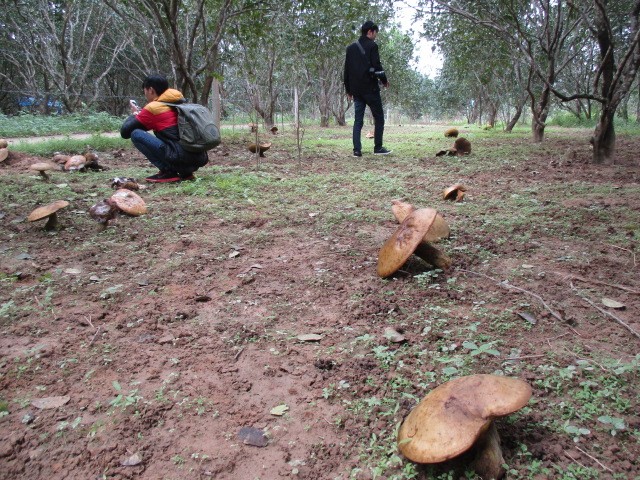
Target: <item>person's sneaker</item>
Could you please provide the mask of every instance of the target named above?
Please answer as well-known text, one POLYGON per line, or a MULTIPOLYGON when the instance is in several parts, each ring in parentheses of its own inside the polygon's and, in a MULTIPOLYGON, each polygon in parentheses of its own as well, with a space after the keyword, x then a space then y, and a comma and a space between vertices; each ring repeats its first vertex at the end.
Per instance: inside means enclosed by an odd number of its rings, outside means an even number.
POLYGON ((361 151, 357 150, 354 150, 353 153, 353 157, 362 157, 362 155, 361 151))
POLYGON ((196 178, 194 174, 190 173, 192 174, 178 174, 179 178, 180 176, 180 181, 195 181, 196 178))
POLYGON ((179 182, 181 179, 177 174, 169 172, 159 172, 159 173, 146 178, 145 181, 152 183, 164 183, 179 182))
POLYGON ((374 149, 374 154, 377 155, 387 155, 393 152, 383 147, 375 150, 374 149))

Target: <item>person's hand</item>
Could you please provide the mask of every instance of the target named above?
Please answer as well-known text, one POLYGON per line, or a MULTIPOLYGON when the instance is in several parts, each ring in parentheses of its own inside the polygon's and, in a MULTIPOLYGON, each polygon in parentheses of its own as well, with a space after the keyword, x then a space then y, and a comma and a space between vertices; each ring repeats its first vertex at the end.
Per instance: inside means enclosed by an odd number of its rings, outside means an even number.
POLYGON ((136 115, 140 112, 140 108, 134 100, 131 100, 130 103, 130 108, 131 114, 136 115))

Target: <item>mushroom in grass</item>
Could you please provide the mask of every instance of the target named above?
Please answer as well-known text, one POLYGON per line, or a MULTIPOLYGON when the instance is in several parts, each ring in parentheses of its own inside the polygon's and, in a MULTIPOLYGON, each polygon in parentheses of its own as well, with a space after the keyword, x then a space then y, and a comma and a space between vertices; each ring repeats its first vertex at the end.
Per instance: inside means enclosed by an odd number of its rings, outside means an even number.
POLYGON ((65 163, 63 169, 66 171, 77 171, 84 170, 86 163, 86 159, 84 155, 74 155, 70 157, 65 163))
POLYGON ((5 161, 8 158, 9 154, 9 149, 6 147, 2 147, 4 148, 0 148, 0 163, 5 161))
POLYGON ((456 128, 450 128, 446 130, 445 129, 444 136, 450 138, 454 138, 458 137, 459 133, 458 129, 456 128))
POLYGON ((274 125, 270 128, 270 132, 274 135, 276 135, 278 131, 278 127, 274 125))
MULTIPOLYGON (((447 238, 450 233, 450 229, 447 223, 439 213, 436 213, 435 219, 418 245, 413 253, 421 258, 428 263, 443 270, 448 270, 451 266, 452 262, 450 258, 438 248, 432 245, 431 242, 436 242, 443 238, 447 238)), ((403 223, 407 216, 416 211, 415 207, 412 204, 398 200, 392 200, 392 211, 396 219, 399 223, 403 223)))
POLYGON ((133 216, 139 216, 147 213, 147 208, 143 199, 137 194, 130 190, 122 188, 116 191, 109 199, 123 212, 133 216))
POLYGON ((459 202, 463 200, 467 189, 465 185, 458 183, 443 190, 443 200, 449 200, 459 202))
POLYGON ((128 177, 116 177, 111 180, 111 187, 117 189, 123 188, 134 191, 140 190, 140 186, 136 179, 128 177))
POLYGON ((470 141, 463 137, 462 137, 455 139, 454 145, 457 155, 466 155, 471 153, 471 145, 470 141))
POLYGON ((64 165, 68 162, 71 157, 72 156, 62 154, 60 153, 55 153, 52 159, 55 163, 62 165, 63 170, 64 169, 64 165))
POLYGON ((69 201, 59 200, 48 205, 37 208, 29 214, 28 219, 29 222, 35 222, 47 218, 47 221, 44 227, 47 230, 58 229, 60 226, 57 216, 57 212, 69 205, 69 201))
POLYGON ((374 131, 373 130, 369 130, 366 134, 366 138, 367 138, 371 139, 375 137, 374 131))
POLYGON ((110 221, 115 218, 116 215, 119 210, 115 203, 110 199, 105 199, 92 206, 89 211, 90 216, 100 224, 101 230, 106 229, 110 221))
POLYGON ((41 177, 42 177, 44 181, 49 181, 50 178, 47 172, 56 168, 52 165, 45 162, 40 162, 38 163, 32 164, 29 168, 31 171, 38 172, 41 177))
POLYGON ((99 159, 97 155, 93 152, 88 152, 83 155, 85 158, 85 164, 84 168, 89 169, 95 171, 101 171, 105 169, 105 167, 101 166, 98 161, 99 159))
POLYGON ((527 405, 533 391, 527 383, 519 379, 495 375, 479 374, 454 379, 435 388, 410 412, 399 429, 397 441, 400 452, 411 461, 428 464, 439 463, 453 459, 467 452, 460 460, 466 466, 470 466, 484 479, 501 479, 505 474, 499 436, 492 420, 512 413, 527 405))
POLYGON ((377 270, 378 275, 383 278, 391 276, 394 273, 404 264, 426 238, 441 238, 442 231, 436 231, 442 228, 440 222, 435 221, 438 214, 435 209, 427 208, 422 208, 409 213, 395 232, 385 243, 379 252, 377 270), (434 231, 430 231, 433 227, 434 231))
POLYGON ((0 139, 0 149, 7 148, 8 148, 8 141, 5 139, 0 139))
POLYGON ((270 142, 265 142, 267 143, 263 143, 259 144, 259 148, 257 148, 255 143, 251 143, 248 147, 248 150, 253 153, 257 153, 256 152, 257 149, 260 157, 264 157, 264 152, 268 150, 271 147, 272 143, 270 142))

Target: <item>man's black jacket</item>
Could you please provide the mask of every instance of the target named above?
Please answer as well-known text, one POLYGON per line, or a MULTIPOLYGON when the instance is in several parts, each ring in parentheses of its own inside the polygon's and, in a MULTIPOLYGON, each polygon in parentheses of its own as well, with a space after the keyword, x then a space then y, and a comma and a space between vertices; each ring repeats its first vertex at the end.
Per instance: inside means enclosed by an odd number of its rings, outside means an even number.
MULTIPOLYGON (((377 71, 384 71, 381 64, 377 44, 372 40, 365 36, 361 36, 358 41, 364 49, 365 53, 364 56, 356 44, 352 44, 347 47, 344 70, 344 82, 346 93, 352 95, 358 95, 374 93, 380 90, 377 78, 372 78, 368 71, 371 66, 377 71)), ((387 79, 384 74, 379 78, 383 84, 387 84, 387 79)))

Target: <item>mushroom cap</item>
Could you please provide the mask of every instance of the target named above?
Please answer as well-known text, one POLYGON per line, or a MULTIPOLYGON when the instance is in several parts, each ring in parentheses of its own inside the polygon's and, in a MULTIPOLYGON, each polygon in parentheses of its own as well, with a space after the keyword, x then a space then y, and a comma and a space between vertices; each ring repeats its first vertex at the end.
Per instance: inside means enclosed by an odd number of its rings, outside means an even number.
POLYGON ((457 128, 453 128, 453 127, 446 130, 445 129, 444 136, 447 137, 457 137, 459 134, 459 132, 457 128))
POLYGON ((84 167, 87 161, 84 155, 74 155, 69 158, 66 162, 64 166, 64 170, 78 170, 84 167))
POLYGON ((470 141, 463 137, 460 137, 455 140, 453 147, 456 150, 457 154, 469 154, 471 151, 471 145, 470 141))
POLYGON ((278 127, 274 125, 270 128, 271 133, 276 134, 278 131, 278 127))
POLYGON ((8 158, 9 152, 8 148, 6 147, 2 147, 4 148, 0 148, 0 162, 2 162, 8 158))
POLYGON ((29 222, 37 221, 42 219, 48 217, 59 210, 68 206, 70 202, 62 200, 57 201, 52 203, 45 206, 39 207, 32 211, 27 218, 29 222))
POLYGON ((8 146, 8 141, 5 139, 0 139, 0 148, 7 148, 8 146))
POLYGON ((55 163, 62 164, 64 165, 71 157, 67 155, 56 153, 53 157, 52 159, 55 163))
POLYGON ((467 189, 465 185, 460 183, 457 183, 443 190, 443 199, 448 200, 456 200, 460 192, 465 192, 467 189))
POLYGON ((378 257, 378 261, 377 272, 380 277, 388 277, 398 270, 407 260, 415 250, 431 227, 436 219, 437 213, 435 209, 427 208, 423 208, 414 211, 409 214, 390 238, 385 242, 380 251, 378 257))
POLYGON ((399 429, 398 438, 398 447, 403 455, 414 462, 423 463, 436 463, 446 461, 468 450, 490 425, 493 419, 515 412, 527 404, 532 394, 532 389, 527 383, 519 379, 493 375, 480 374, 462 377, 443 384, 431 391, 408 415, 399 429))
MULTIPOLYGON (((443 238, 447 238, 450 233, 450 229, 447 223, 441 215, 437 213, 433 224, 429 229, 422 240, 426 242, 435 242, 443 238)), ((407 216, 416 210, 412 204, 398 200, 392 200, 392 211, 396 220, 401 224, 407 216)))
POLYGON ((52 165, 48 163, 44 162, 40 162, 38 163, 32 164, 29 168, 30 170, 35 171, 42 172, 54 169, 57 168, 52 165))
POLYGON ((86 162, 98 162, 99 159, 97 155, 93 152, 88 152, 83 155, 85 158, 86 162))
MULTIPOLYGON (((259 151, 262 152, 266 151, 271 147, 272 143, 270 142, 264 142, 266 143, 261 143, 259 146, 259 151)), ((253 153, 256 153, 256 145, 255 143, 251 143, 248 147, 249 151, 253 153)))
POLYGON ((144 215, 147 211, 146 205, 143 199, 138 195, 130 190, 122 188, 117 190, 110 198, 110 199, 119 209, 128 214, 134 216, 144 215))

